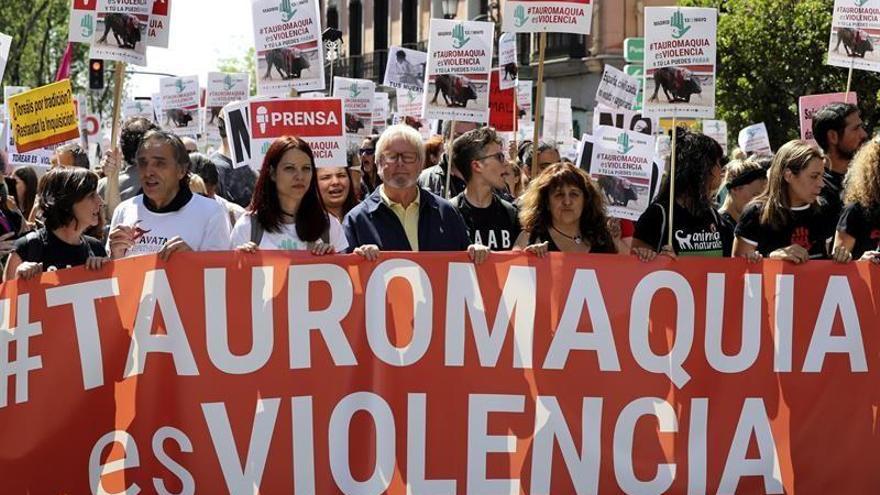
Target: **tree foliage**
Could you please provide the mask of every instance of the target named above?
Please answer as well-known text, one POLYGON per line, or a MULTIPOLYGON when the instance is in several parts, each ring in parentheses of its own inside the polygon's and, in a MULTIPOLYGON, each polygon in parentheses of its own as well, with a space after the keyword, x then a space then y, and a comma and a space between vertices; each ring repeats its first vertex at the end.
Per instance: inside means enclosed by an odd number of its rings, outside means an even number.
MULTIPOLYGON (((846 89, 848 70, 825 65, 832 18, 833 0, 678 0, 681 6, 719 7, 718 42, 717 118, 727 121, 734 143, 739 129, 753 123, 765 122, 774 150, 788 140, 799 138, 798 98, 803 95, 842 92, 846 89)), ((851 90, 857 92, 863 120, 873 129, 880 119, 877 109, 880 78, 876 73, 854 70, 851 90)))
POLYGON ((249 73, 250 86, 249 90, 251 96, 255 96, 257 87, 256 68, 256 53, 254 47, 250 47, 244 55, 240 57, 231 57, 218 60, 218 69, 220 72, 235 73, 249 73))

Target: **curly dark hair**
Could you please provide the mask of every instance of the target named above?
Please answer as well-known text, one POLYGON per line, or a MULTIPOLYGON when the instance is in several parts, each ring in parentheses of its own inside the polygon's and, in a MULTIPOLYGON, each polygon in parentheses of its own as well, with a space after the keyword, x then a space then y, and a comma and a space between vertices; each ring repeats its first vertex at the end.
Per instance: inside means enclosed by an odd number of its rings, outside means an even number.
POLYGON ((85 169, 77 167, 78 168, 58 168, 52 169, 45 174, 40 181, 37 193, 37 200, 42 210, 41 217, 47 230, 51 231, 77 221, 73 211, 74 205, 97 191, 99 177, 95 173, 85 169))
POLYGON ((160 129, 157 125, 150 120, 143 117, 132 117, 125 121, 121 127, 120 136, 120 146, 125 162, 129 164, 136 164, 136 154, 145 135, 150 131, 160 129))
MULTIPOLYGON (((676 140, 675 199, 681 199, 684 207, 694 216, 701 216, 709 213, 713 203, 711 196, 713 192, 708 190, 707 184, 710 179, 713 167, 720 166, 720 161, 724 154, 719 144, 713 139, 703 134, 679 127, 676 131, 676 140)), ((667 168, 667 172, 663 177, 658 194, 653 202, 664 204, 669 203, 670 183, 670 175, 667 168)))

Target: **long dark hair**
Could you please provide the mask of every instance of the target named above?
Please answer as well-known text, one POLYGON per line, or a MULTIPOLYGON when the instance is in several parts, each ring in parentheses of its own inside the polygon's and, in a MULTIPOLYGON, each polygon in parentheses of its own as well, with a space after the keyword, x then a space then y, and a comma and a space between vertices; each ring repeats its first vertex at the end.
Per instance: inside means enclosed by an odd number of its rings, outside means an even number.
MULTIPOLYGON (((706 185, 710 178, 713 168, 718 165, 723 155, 723 151, 718 143, 713 139, 703 134, 690 131, 680 127, 676 129, 676 141, 675 199, 683 199, 684 206, 693 216, 700 216, 709 212, 712 207, 713 203, 706 185)), ((667 171, 662 180, 658 194, 654 201, 664 205, 669 203, 670 181, 670 175, 667 171)))
POLYGON ((41 218, 47 230, 51 231, 65 226, 73 222, 75 227, 79 227, 72 206, 96 192, 98 184, 98 176, 89 170, 77 167, 78 168, 56 168, 46 172, 39 185, 38 198, 41 209, 41 218))
POLYGON ((36 173, 32 167, 28 166, 24 166, 16 169, 13 173, 16 177, 23 181, 25 185, 24 197, 19 197, 17 190, 11 192, 15 199, 24 217, 28 218, 32 210, 37 192, 37 188, 38 182, 36 173))
POLYGON ((298 236, 302 241, 311 242, 318 240, 329 227, 329 220, 325 211, 317 186, 317 175, 313 153, 307 142, 295 136, 283 136, 272 143, 265 156, 248 210, 260 223, 264 230, 270 232, 279 232, 282 224, 282 212, 275 181, 271 177, 286 152, 294 149, 302 151, 308 156, 312 173, 310 182, 304 196, 297 209, 295 216, 295 228, 298 236))

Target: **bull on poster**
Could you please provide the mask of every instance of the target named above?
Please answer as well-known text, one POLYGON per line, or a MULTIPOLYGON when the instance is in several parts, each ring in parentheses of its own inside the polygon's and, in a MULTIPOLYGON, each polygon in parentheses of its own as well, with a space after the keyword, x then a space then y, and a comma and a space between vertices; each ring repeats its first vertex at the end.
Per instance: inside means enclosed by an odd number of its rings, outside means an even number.
POLYGON ((505 32, 523 33, 540 32, 549 32, 583 34, 590 34, 592 13, 592 0, 508 0, 504 5, 503 23, 502 28, 505 32))
POLYGON ((875 46, 880 38, 880 0, 835 0, 829 42, 827 64, 834 66, 880 72, 880 50, 875 51, 875 46))
POLYGON ((250 79, 248 73, 233 73, 211 72, 208 75, 208 82, 206 90, 204 120, 202 127, 208 144, 217 147, 221 140, 218 126, 221 112, 223 107, 234 101, 246 100, 249 95, 250 79))
POLYGON ((399 89, 405 89, 420 93, 424 91, 424 79, 427 62, 427 53, 396 46, 392 46, 388 51, 388 59, 385 72, 383 85, 399 89))
POLYGON ((291 88, 300 92, 309 91, 321 91, 325 89, 323 54, 321 38, 321 26, 317 0, 253 0, 252 5, 256 54, 256 68, 258 83, 258 93, 265 96, 272 95, 289 96, 291 88))
POLYGON ((343 167, 347 166, 344 103, 342 98, 289 98, 287 99, 259 99, 249 101, 249 108, 251 139, 250 149, 252 162, 261 163, 272 142, 277 138, 290 135, 299 137, 309 143, 313 153, 316 167, 343 167))
POLYGON ((850 92, 848 97, 846 93, 840 93, 820 94, 804 96, 799 97, 799 110, 800 132, 801 139, 817 145, 812 132, 812 128, 813 114, 826 105, 833 103, 842 103, 846 102, 856 105, 858 104, 858 97, 856 92, 850 92))
POLYGON ((608 126, 599 126, 593 137, 592 155, 590 169, 590 173, 600 186, 605 196, 610 216, 634 221, 638 219, 650 203, 652 189, 651 184, 655 143, 653 136, 608 126))
POLYGON ((431 19, 428 53, 428 67, 424 86, 426 90, 424 97, 424 118, 476 122, 487 122, 489 115, 489 84, 493 52, 494 24, 490 22, 431 19))
POLYGON ((655 117, 715 118, 715 77, 717 9, 708 8, 647 7, 645 11, 645 69, 643 114, 655 117))
POLYGON ((518 78, 517 49, 516 38, 516 34, 512 33, 504 33, 499 37, 498 44, 498 65, 502 72, 502 76, 500 80, 500 89, 504 90, 512 88, 516 86, 518 78))
POLYGON ((503 80, 502 69, 497 69, 492 72, 491 78, 490 95, 490 111, 489 126, 500 132, 515 132, 514 122, 515 102, 515 88, 502 89, 499 82, 503 80))
POLYGON ((572 121, 573 117, 570 98, 564 98, 546 97, 544 106, 543 139, 549 142, 559 145, 566 144, 570 144, 574 138, 572 121))
POLYGON ((363 137, 372 135, 372 116, 374 103, 375 85, 372 81, 364 79, 353 79, 341 77, 334 77, 333 86, 333 96, 344 100, 346 113, 344 121, 346 134, 363 137))
POLYGON ((177 135, 196 136, 199 130, 199 107, 201 94, 199 85, 198 76, 188 76, 186 77, 168 77, 160 79, 160 91, 164 114, 164 121, 161 126, 169 129, 177 135))
POLYGON ((758 155, 768 155, 772 154, 772 150, 767 129, 765 123, 760 123, 754 124, 742 129, 739 133, 738 138, 738 144, 742 151, 746 153, 754 153, 758 155))
POLYGON ((390 111, 390 103, 389 94, 384 92, 376 92, 374 97, 373 114, 373 132, 377 134, 382 132, 387 126, 387 122, 390 111))
POLYGON ((90 58, 107 59, 144 66, 146 62, 147 30, 153 3, 149 0, 98 0, 94 33, 91 41, 90 58))
POLYGON ((520 120, 520 126, 524 123, 522 122, 528 123, 532 122, 532 103, 533 81, 529 80, 518 80, 516 86, 517 96, 518 116, 520 120))
POLYGON ((409 116, 421 119, 423 113, 424 95, 422 91, 412 91, 407 89, 399 88, 396 91, 396 96, 397 112, 402 115, 409 116))

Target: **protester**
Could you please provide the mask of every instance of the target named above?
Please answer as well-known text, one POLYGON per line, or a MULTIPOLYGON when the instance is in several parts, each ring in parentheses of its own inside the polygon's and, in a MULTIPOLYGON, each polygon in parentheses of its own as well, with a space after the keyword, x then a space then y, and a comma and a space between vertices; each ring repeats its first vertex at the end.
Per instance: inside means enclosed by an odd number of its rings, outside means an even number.
POLYGON ((112 258, 117 258, 154 253, 158 253, 161 259, 166 260, 175 252, 188 251, 217 251, 229 249, 229 226, 226 212, 217 202, 191 192, 188 186, 190 161, 189 156, 181 140, 169 131, 152 130, 145 135, 136 153, 139 181, 143 187, 143 193, 120 203, 113 214, 110 227, 109 246, 112 258))
POLYGON ((150 131, 159 129, 152 121, 142 117, 132 117, 123 123, 120 131, 119 148, 115 150, 108 150, 104 155, 101 161, 102 173, 106 176, 99 181, 98 192, 104 200, 108 216, 114 212, 118 204, 139 194, 141 189, 140 176, 139 172, 136 168, 136 155, 144 135, 150 131))
POLYGON ((196 140, 191 137, 187 136, 182 136, 180 138, 184 145, 188 153, 198 152, 198 144, 196 140))
POLYGON ((751 200, 763 192, 767 185, 767 178, 765 169, 755 161, 745 159, 731 161, 725 167, 724 184, 723 188, 727 193, 722 206, 719 211, 723 220, 727 223, 730 228, 734 228, 738 222, 742 211, 751 200))
POLYGON ((263 161, 253 198, 246 214, 239 219, 232 231, 231 244, 240 251, 253 252, 259 249, 284 250, 307 250, 316 255, 322 255, 345 251, 348 244, 339 221, 325 212, 317 186, 317 175, 312 150, 306 142, 297 137, 285 136, 274 141, 270 146, 263 161))
MULTIPOLYGON (((49 171, 42 179, 38 195, 43 226, 16 241, 5 268, 4 280, 33 278, 42 272, 84 265, 89 269, 99 269, 109 260, 102 242, 84 234, 88 228, 100 225, 103 202, 97 191, 98 177, 93 172, 80 168, 61 167, 49 171)), ((0 250, 5 249, 5 236, 0 238, 0 250)))
POLYGON ((519 216, 523 231, 515 242, 516 247, 543 257, 547 252, 616 253, 615 243, 609 231, 603 196, 585 172, 568 163, 557 163, 549 167, 531 182, 522 199, 519 216))
POLYGON ((86 169, 90 169, 90 164, 87 151, 82 148, 78 143, 68 143, 62 145, 55 149, 54 153, 50 160, 53 167, 78 167, 86 169))
POLYGON ((824 175, 824 187, 821 195, 833 215, 839 215, 842 208, 843 181, 849 167, 849 163, 861 145, 866 141, 868 136, 856 105, 841 103, 832 103, 822 108, 813 115, 812 128, 814 138, 823 151, 828 160, 826 164, 824 175))
POLYGON ((364 192, 365 188, 362 182, 363 180, 363 172, 358 152, 350 150, 347 153, 347 171, 349 172, 350 180, 355 197, 358 202, 365 196, 364 192))
POLYGON ((756 260, 765 257, 784 260, 799 264, 811 259, 828 257, 828 244, 833 237, 837 218, 820 195, 823 185, 824 158, 821 152, 804 141, 793 140, 782 146, 776 154, 769 172, 767 189, 750 203, 743 212, 735 231, 734 255, 756 260))
POLYGON ((834 241, 833 260, 840 262, 847 262, 853 259, 871 260, 876 263, 880 262, 880 209, 880 143, 875 139, 864 144, 856 154, 851 163, 846 182, 844 197, 846 203, 838 223, 834 241))
MULTIPOLYGON (((453 168, 450 179, 449 194, 446 194, 448 164, 449 160, 445 150, 438 164, 423 170, 418 177, 418 185, 438 196, 445 198, 455 197, 465 189, 466 183, 459 172, 453 168)), ((477 123, 469 122, 450 121, 446 120, 443 124, 442 132, 444 143, 451 143, 461 135, 478 127, 477 123), (455 122, 455 129, 451 127, 455 122)))
POLYGON ((511 198, 515 200, 523 194, 526 186, 525 175, 523 174, 521 166, 516 162, 512 160, 507 160, 506 164, 507 172, 505 176, 506 189, 511 198))
POLYGON ((499 197, 495 190, 507 188, 504 178, 507 164, 503 148, 503 142, 493 128, 481 127, 465 133, 453 142, 451 156, 452 167, 459 172, 466 182, 466 189, 451 201, 465 221, 471 243, 486 246, 492 250, 511 250, 520 232, 520 228, 516 209, 513 205, 499 197))
POLYGON ((389 126, 377 142, 377 167, 384 183, 346 215, 343 224, 350 250, 372 261, 378 259, 379 251, 452 251, 467 250, 472 260, 479 263, 485 260, 488 254, 488 248, 469 244, 467 229, 458 211, 446 200, 418 186, 418 178, 424 158, 424 150, 419 132, 404 124, 389 126))
POLYGON ((378 186, 383 182, 379 175, 376 166, 375 153, 378 136, 371 136, 363 140, 358 151, 362 173, 361 188, 361 197, 365 197, 375 191, 378 186))
POLYGON ((210 155, 210 159, 214 162, 218 171, 220 180, 220 195, 244 208, 251 202, 257 177, 254 171, 249 166, 234 167, 232 162, 230 148, 224 120, 221 114, 218 118, 218 129, 221 140, 221 149, 210 155))
POLYGON ((15 189, 14 193, 15 199, 20 211, 25 218, 30 220, 30 216, 34 206, 38 183, 37 175, 33 167, 27 166, 23 166, 14 170, 13 175, 15 182, 15 189))
POLYGON ((219 175, 215 163, 210 160, 206 155, 197 152, 190 154, 191 169, 193 173, 200 177, 204 185, 204 195, 218 202, 227 211, 230 221, 230 229, 245 212, 245 209, 238 205, 227 200, 218 194, 220 186, 219 181, 219 175))
POLYGON ((425 148, 426 156, 424 166, 425 169, 438 165, 444 152, 444 141, 442 136, 436 135, 428 139, 425 143, 425 148))
POLYGON ((682 256, 702 256, 721 257, 730 255, 732 243, 732 232, 715 209, 712 200, 721 183, 721 159, 724 152, 715 140, 705 135, 682 128, 677 128, 676 164, 674 181, 673 232, 673 244, 668 246, 669 222, 670 177, 668 173, 663 177, 658 194, 637 221, 632 243, 632 253, 644 261, 651 261, 659 253, 682 256))
MULTIPOLYGON (((556 146, 552 143, 541 141, 538 146, 538 152, 537 159, 538 167, 537 169, 539 173, 551 165, 562 161, 560 154, 556 146)), ((532 172, 533 150, 531 141, 523 141, 519 150, 519 159, 523 166, 523 170, 527 177, 530 177, 532 172)))
POLYGON ((322 167, 317 170, 317 179, 319 191, 325 208, 327 212, 334 216, 337 220, 341 221, 344 217, 353 207, 357 205, 358 201, 355 195, 350 169, 343 167, 322 167))
MULTIPOLYGON (((21 235, 29 230, 29 226, 22 213, 19 211, 16 203, 10 200, 9 190, 6 180, 0 183, 0 241, 3 241, 4 235, 8 239, 13 239, 21 235), (6 235, 12 233, 11 237, 6 235)), ((2 249, 0 249, 0 255, 2 255, 2 249)))

